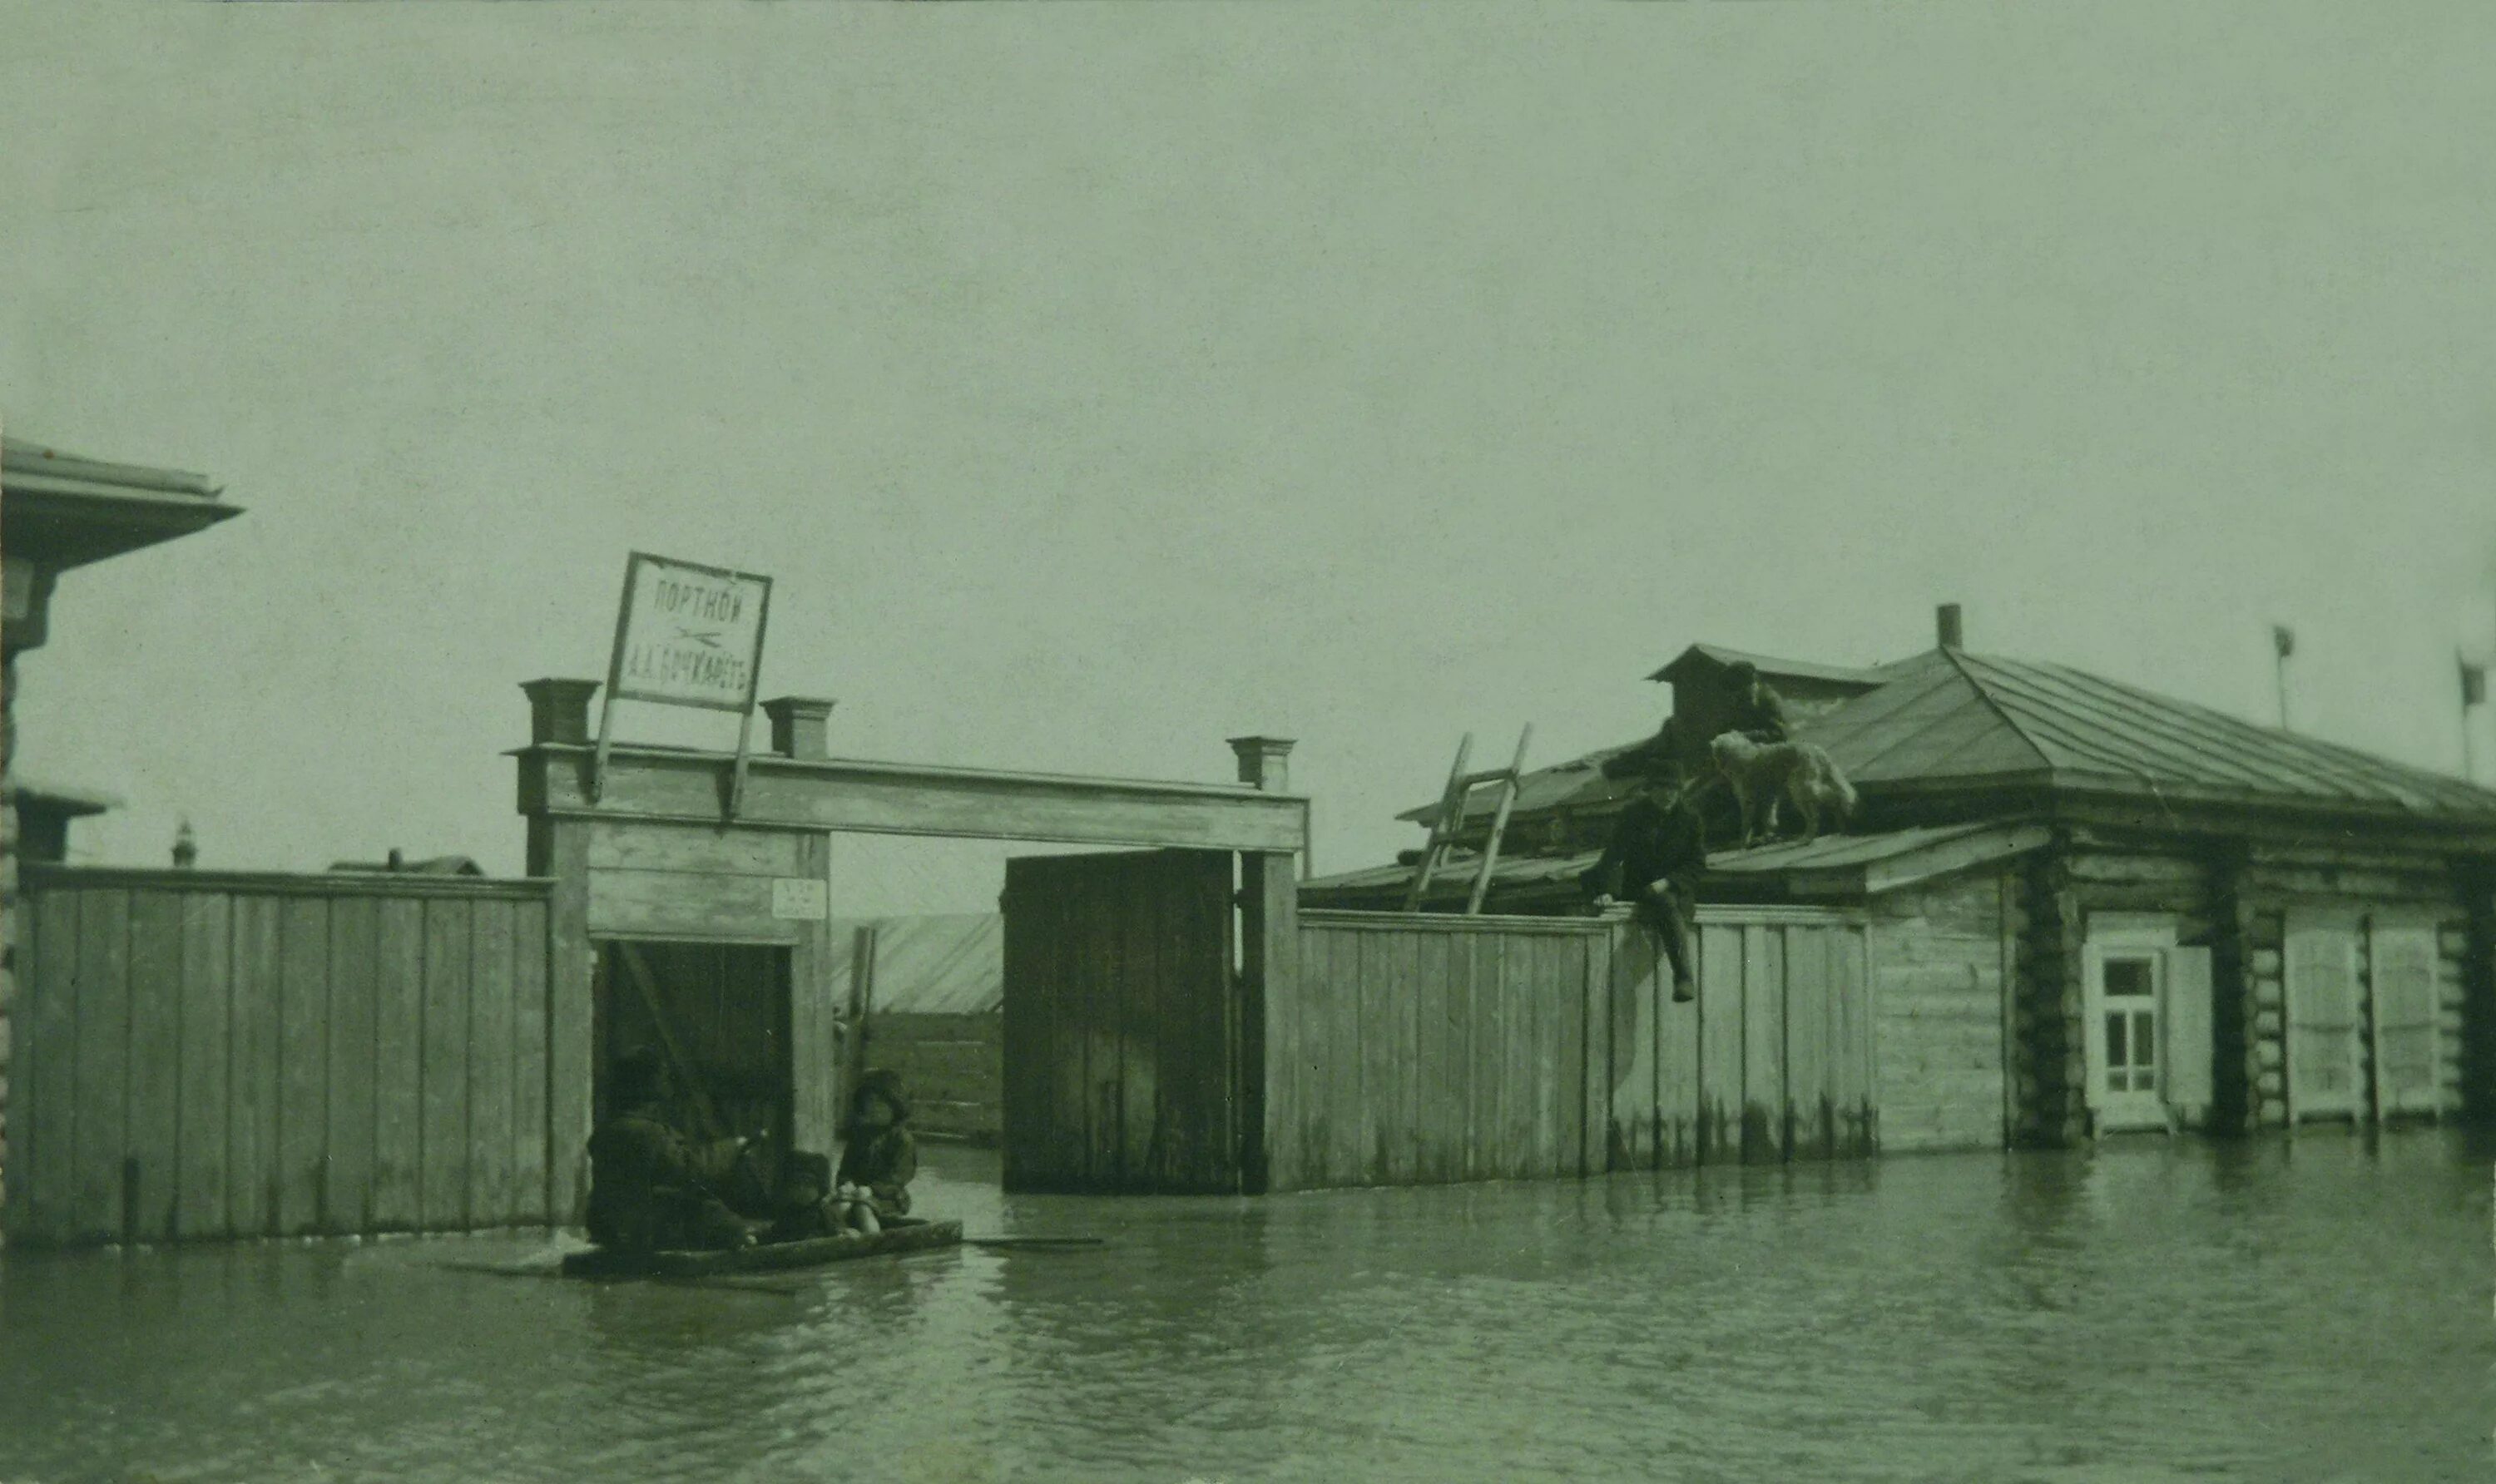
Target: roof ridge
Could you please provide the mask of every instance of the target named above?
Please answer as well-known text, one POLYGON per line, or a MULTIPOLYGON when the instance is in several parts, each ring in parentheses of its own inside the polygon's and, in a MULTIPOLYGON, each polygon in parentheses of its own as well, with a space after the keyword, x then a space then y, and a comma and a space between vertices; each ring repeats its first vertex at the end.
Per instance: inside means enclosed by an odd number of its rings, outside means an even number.
POLYGON ((2387 773, 2407 780, 2421 788, 2462 789, 2496 799, 2496 791, 2469 779, 2411 763, 2325 738, 2277 727, 2198 701, 2168 696, 2126 681, 2046 662, 2031 662, 2041 668, 2057 669, 2162 706, 2286 747, 2305 756, 2307 768, 2321 772, 2342 771, 2361 778, 2387 773))
POLYGON ((1936 650, 1965 680, 1981 700, 2029 750, 2049 773, 2057 767, 2053 758, 2037 740, 1991 693, 1983 681, 1969 668, 1966 655, 1961 651, 1947 646, 1936 650))

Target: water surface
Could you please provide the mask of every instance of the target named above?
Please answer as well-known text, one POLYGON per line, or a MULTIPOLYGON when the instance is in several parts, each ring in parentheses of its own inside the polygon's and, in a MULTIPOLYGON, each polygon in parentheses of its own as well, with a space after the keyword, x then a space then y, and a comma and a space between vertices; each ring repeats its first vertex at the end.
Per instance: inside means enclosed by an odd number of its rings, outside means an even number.
POLYGON ((1099 1252, 941 1252, 712 1284, 597 1284, 473 1271, 545 1255, 544 1240, 500 1236, 0 1257, 0 1481, 408 1479, 423 1481, 884 1480, 1575 1480, 2389 1481, 2496 1478, 2489 1145, 2455 1130, 2384 1136, 2329 1132, 2231 1146, 2150 1138, 2072 1154, 1981 1155, 1234 1201, 1002 1197, 992 1156, 938 1149, 919 1191, 921 1211, 962 1215, 973 1233, 1101 1235, 1099 1252))

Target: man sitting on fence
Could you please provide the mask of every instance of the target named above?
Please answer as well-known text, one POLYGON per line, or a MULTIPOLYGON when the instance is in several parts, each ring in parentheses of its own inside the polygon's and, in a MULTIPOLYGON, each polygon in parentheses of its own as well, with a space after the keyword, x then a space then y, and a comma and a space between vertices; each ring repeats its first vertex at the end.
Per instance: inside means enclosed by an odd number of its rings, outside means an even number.
POLYGON ((1673 1002, 1687 1004, 1696 998, 1690 941, 1694 919, 1698 878, 1706 866, 1706 827, 1694 803, 1695 788, 1682 783, 1673 772, 1649 771, 1651 757, 1642 751, 1607 763, 1606 774, 1639 776, 1640 787, 1619 818, 1604 854, 1581 880, 1581 888, 1602 908, 1625 897, 1634 904, 1637 918, 1659 936, 1673 975, 1673 1002))
POLYGON ((632 1251, 722 1249, 752 1245, 754 1231, 719 1195, 745 1146, 738 1139, 702 1143, 685 1136, 672 1114, 673 1091, 666 1063, 651 1051, 640 1050, 618 1058, 611 1070, 611 1106, 622 1110, 594 1131, 589 1141, 591 1186, 587 1215, 588 1233, 593 1243, 632 1251))

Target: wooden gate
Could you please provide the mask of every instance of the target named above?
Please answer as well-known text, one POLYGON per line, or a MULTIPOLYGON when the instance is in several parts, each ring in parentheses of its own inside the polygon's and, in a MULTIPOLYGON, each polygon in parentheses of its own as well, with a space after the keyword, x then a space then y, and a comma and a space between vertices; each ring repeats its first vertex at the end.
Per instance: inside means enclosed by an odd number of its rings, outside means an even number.
POLYGON ((1171 850, 1010 859, 1004 900, 1004 1184, 1009 1190, 1212 1193, 1241 1190, 1243 1108, 1239 1021, 1233 971, 1233 858, 1228 851, 1171 850))

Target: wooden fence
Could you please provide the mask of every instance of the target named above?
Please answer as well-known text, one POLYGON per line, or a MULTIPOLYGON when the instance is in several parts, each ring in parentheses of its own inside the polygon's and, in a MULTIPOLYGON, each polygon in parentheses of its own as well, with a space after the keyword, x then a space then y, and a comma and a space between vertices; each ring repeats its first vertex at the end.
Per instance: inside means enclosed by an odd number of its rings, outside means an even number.
POLYGON ((1878 1142, 1865 927, 1845 915, 1812 910, 1702 910, 1698 1001, 1674 1005, 1651 936, 1622 920, 1319 912, 1301 912, 1296 1086, 1297 1186, 1308 1188, 1555 1177, 1701 1162, 1762 1161, 1870 1155, 1878 1142))
POLYGON ((372 875, 271 876, 27 867, 18 946, 22 992, 10 1120, 13 1163, 7 1216, 12 1239, 49 1245, 548 1224, 547 883, 372 875))

